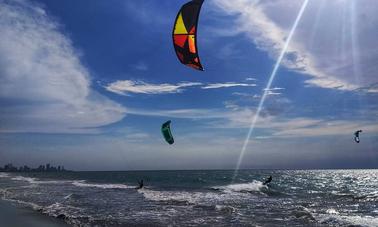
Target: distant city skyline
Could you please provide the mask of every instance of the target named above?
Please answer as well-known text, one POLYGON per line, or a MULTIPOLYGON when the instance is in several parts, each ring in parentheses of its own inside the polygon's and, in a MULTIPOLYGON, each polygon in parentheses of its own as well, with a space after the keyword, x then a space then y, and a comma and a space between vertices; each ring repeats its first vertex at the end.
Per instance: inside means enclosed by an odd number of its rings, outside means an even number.
POLYGON ((26 165, 20 166, 19 167, 15 166, 11 163, 7 163, 9 164, 4 165, 4 167, 0 167, 0 172, 58 172, 65 171, 67 170, 63 167, 65 166, 60 166, 60 165, 56 167, 49 164, 44 165, 40 165, 36 168, 30 167, 26 165))
POLYGON ((178 10, 186 1, 155 0, 133 1, 116 0, 111 3, 99 0, 63 1, 30 0, 0 1, 0 167, 12 162, 16 166, 37 166, 41 163, 60 165, 73 170, 145 170, 202 169, 234 169, 236 165, 252 120, 264 91, 267 97, 241 162, 241 168, 256 169, 378 168, 378 29, 378 2, 373 0, 351 1, 309 1, 298 24, 270 89, 266 89, 266 85, 303 1, 285 1, 206 0, 201 11, 198 29, 198 49, 205 72, 199 72, 184 66, 177 59, 172 42, 172 26, 178 10), (169 119, 175 143, 169 146, 161 135, 160 126, 169 119), (361 129, 360 143, 354 142, 354 132, 361 129))

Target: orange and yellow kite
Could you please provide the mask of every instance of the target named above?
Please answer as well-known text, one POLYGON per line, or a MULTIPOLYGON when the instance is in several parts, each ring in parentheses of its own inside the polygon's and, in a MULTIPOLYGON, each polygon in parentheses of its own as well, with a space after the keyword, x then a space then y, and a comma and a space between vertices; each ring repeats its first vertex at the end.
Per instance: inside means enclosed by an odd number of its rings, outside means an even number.
POLYGON ((173 30, 173 41, 175 50, 178 58, 182 64, 186 65, 195 69, 203 71, 204 70, 200 62, 197 45, 197 27, 200 10, 204 0, 192 0, 182 6, 176 18, 173 30))

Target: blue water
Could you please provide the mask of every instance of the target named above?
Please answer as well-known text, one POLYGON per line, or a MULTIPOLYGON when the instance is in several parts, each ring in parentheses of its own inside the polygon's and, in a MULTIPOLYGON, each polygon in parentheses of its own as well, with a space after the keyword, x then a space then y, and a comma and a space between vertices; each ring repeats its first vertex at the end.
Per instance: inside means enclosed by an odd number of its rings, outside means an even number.
POLYGON ((277 170, 273 171, 241 170, 236 178, 232 183, 233 171, 218 171, 146 171, 124 172, 77 172, 13 174, 0 172, 0 195, 2 199, 8 200, 18 205, 29 207, 47 215, 62 219, 73 226, 168 226, 195 226, 199 225, 232 226, 372 226, 378 226, 378 170, 311 170, 291 171, 277 170), (270 175, 274 176, 273 181, 267 186, 262 185, 263 179, 270 175), (136 191, 137 182, 144 178, 145 188, 136 191))

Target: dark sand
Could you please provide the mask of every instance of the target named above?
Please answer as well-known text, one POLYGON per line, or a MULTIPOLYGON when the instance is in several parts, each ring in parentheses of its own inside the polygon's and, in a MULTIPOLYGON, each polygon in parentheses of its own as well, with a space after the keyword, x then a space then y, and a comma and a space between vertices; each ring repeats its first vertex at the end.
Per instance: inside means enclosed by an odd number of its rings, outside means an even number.
POLYGON ((7 201, 0 200, 0 227, 66 227, 70 225, 66 224, 61 220, 41 214, 36 211, 27 208, 19 207, 7 201))

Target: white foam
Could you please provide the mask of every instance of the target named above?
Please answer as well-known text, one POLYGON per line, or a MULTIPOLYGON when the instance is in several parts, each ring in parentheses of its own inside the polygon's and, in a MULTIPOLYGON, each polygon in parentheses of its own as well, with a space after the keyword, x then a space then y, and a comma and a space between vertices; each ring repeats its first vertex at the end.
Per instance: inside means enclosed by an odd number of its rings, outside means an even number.
POLYGON ((32 184, 36 183, 36 178, 25 177, 21 176, 19 176, 11 178, 11 180, 20 181, 24 181, 28 182, 32 184))
POLYGON ((186 202, 192 204, 196 204, 205 203, 211 201, 217 201, 225 199, 226 196, 215 193, 209 192, 197 192, 175 191, 158 191, 147 189, 142 189, 137 191, 142 194, 146 199, 154 201, 167 201, 186 202))
POLYGON ((67 199, 72 198, 70 197, 74 194, 72 193, 68 195, 62 198, 67 199))
POLYGON ((217 210, 229 213, 233 213, 236 212, 236 208, 235 208, 231 206, 221 205, 216 205, 215 207, 217 210))
POLYGON ((17 176, 10 179, 17 181, 25 181, 30 183, 31 184, 56 184, 69 183, 73 181, 66 181, 62 180, 60 181, 54 180, 56 181, 46 180, 42 181, 36 178, 26 177, 21 176, 17 176))
POLYGON ((41 213, 53 217, 57 218, 64 219, 64 221, 73 226, 93 226, 88 223, 83 222, 79 219, 90 220, 88 221, 93 220, 93 217, 87 214, 85 214, 85 209, 56 202, 52 204, 41 209, 41 213))
POLYGON ((62 213, 67 213, 65 212, 64 211, 68 210, 72 212, 73 211, 78 212, 83 210, 83 208, 80 208, 68 205, 64 205, 58 202, 52 204, 48 206, 47 206, 42 209, 42 213, 47 214, 50 216, 56 217, 57 216, 62 213))
POLYGON ((0 173, 0 178, 5 178, 9 177, 9 174, 5 173, 0 173))
POLYGON ((321 215, 322 219, 319 221, 322 223, 328 224, 347 225, 351 225, 370 226, 378 226, 378 219, 377 217, 367 216, 346 216, 334 214, 329 214, 331 215, 321 215))
POLYGON ((83 180, 79 181, 73 181, 72 184, 78 187, 91 187, 105 189, 128 189, 135 188, 135 186, 131 186, 123 184, 99 184, 87 183, 83 180))
POLYGON ((1 199, 8 201, 17 203, 25 206, 30 207, 34 210, 41 210, 42 208, 42 206, 40 206, 34 203, 30 202, 23 201, 21 200, 14 199, 4 198, 4 197, 1 199))
POLYGON ((232 184, 225 186, 212 187, 214 188, 212 189, 222 190, 225 192, 261 192, 263 188, 267 189, 267 186, 262 184, 262 182, 253 180, 255 181, 249 182, 251 183, 232 184))
POLYGON ((339 214, 339 212, 334 209, 328 209, 326 212, 326 213, 331 214, 339 214))

